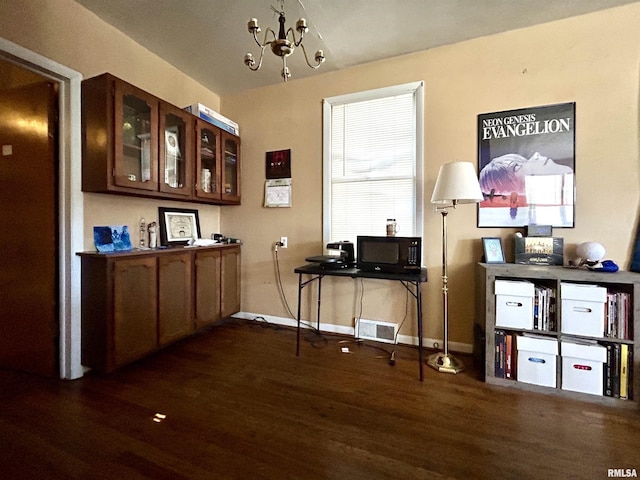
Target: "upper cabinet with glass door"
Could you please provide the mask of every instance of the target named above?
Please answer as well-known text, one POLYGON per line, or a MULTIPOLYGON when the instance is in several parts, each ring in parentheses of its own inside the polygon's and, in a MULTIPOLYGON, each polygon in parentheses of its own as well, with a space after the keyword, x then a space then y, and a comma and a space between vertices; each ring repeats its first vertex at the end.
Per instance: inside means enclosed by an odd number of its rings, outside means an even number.
POLYGON ((115 86, 115 110, 114 121, 116 126, 114 130, 115 136, 115 145, 118 146, 115 152, 113 176, 114 184, 118 186, 155 191, 158 187, 157 152, 157 123, 158 99, 134 87, 118 82, 115 86))
POLYGON ((82 82, 82 124, 83 154, 82 191, 150 194, 158 190, 158 119, 159 99, 108 74, 97 77, 82 82))
POLYGON ((196 185, 196 196, 200 198, 212 200, 221 200, 221 192, 220 188, 221 182, 220 141, 220 137, 221 131, 211 124, 196 117, 196 174, 197 178, 196 185))
POLYGON ((222 199, 224 203, 240 204, 240 139, 237 137, 222 130, 222 159, 223 163, 222 168, 222 176, 221 180, 222 184, 222 199))
POLYGON ((160 107, 160 129, 161 135, 159 149, 160 191, 170 194, 185 197, 192 197, 194 189, 193 180, 194 163, 193 158, 193 123, 194 119, 191 114, 169 104, 161 102, 160 107))
POLYGON ((238 138, 195 116, 109 74, 102 75, 82 81, 82 135, 83 145, 82 190, 86 192, 110 193, 217 204, 240 204, 240 142, 238 138))

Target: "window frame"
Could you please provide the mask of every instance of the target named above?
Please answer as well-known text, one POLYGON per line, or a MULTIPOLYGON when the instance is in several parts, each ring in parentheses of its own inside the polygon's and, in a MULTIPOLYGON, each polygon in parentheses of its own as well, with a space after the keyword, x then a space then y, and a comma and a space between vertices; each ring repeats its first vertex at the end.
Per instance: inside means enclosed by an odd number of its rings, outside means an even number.
POLYGON ((331 199, 332 195, 331 156, 332 108, 336 105, 358 102, 411 93, 415 95, 415 157, 415 216, 412 235, 404 234, 408 236, 423 236, 424 212, 424 82, 418 81, 399 85, 325 98, 323 100, 323 211, 322 215, 323 223, 323 246, 331 241, 331 199))

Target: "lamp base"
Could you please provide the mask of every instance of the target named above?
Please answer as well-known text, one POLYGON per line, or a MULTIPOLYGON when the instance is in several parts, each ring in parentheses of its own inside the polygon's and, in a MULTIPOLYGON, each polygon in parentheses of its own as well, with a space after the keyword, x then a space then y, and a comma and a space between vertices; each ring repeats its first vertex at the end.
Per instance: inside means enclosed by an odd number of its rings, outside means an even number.
POLYGON ((430 355, 427 360, 427 364, 431 367, 443 373, 451 373, 456 374, 464 370, 464 366, 461 361, 460 361, 451 355, 441 352, 439 353, 430 355))

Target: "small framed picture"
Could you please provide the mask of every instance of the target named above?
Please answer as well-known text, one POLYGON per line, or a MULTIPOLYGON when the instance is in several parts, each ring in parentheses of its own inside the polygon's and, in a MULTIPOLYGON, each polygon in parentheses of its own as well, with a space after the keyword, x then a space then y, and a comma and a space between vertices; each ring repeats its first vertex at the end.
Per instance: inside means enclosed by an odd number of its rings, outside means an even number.
POLYGON ((160 244, 163 246, 188 245, 190 240, 200 238, 200 227, 199 223, 198 210, 173 208, 162 207, 158 207, 160 230, 160 244))
POLYGON ((501 238, 497 237, 482 237, 482 239, 484 250, 485 263, 505 263, 505 259, 503 250, 502 245, 501 238))
POLYGON ((266 152, 266 179, 270 179, 291 178, 291 149, 285 150, 266 152))

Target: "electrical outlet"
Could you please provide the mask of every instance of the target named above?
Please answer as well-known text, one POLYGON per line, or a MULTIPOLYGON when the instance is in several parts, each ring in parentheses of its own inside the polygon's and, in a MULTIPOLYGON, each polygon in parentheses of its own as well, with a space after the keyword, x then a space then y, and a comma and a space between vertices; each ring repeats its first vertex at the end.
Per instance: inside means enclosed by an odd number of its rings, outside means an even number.
POLYGON ((281 247, 283 248, 287 248, 288 246, 288 237, 284 236, 282 236, 280 240, 281 247))

